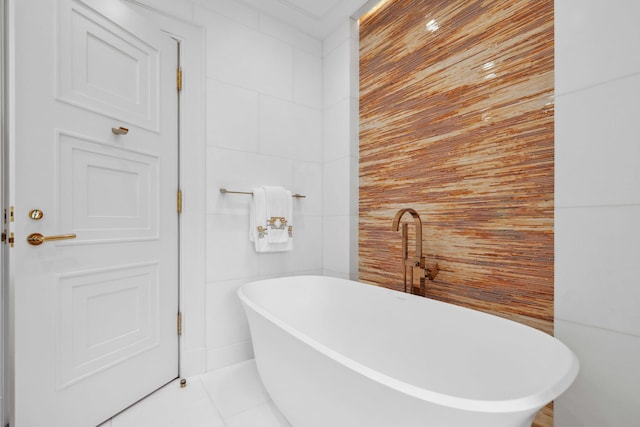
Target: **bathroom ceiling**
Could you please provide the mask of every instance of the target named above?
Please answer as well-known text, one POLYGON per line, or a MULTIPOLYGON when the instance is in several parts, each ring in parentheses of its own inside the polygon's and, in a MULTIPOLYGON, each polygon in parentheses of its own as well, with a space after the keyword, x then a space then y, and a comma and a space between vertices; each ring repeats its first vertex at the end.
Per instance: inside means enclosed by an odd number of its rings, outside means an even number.
POLYGON ((374 4, 378 1, 366 0, 236 0, 250 5, 268 15, 290 24, 298 29, 319 39, 323 39, 368 2, 374 4))

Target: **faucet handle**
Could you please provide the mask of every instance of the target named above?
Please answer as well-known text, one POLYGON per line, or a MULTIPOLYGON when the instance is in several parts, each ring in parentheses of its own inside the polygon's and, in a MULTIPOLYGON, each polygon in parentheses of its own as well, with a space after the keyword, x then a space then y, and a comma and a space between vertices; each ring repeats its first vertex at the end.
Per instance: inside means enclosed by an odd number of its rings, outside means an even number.
POLYGON ((438 274, 440 270, 438 263, 434 263, 436 264, 432 267, 426 267, 425 270, 425 274, 426 278, 432 281, 433 281, 438 274))

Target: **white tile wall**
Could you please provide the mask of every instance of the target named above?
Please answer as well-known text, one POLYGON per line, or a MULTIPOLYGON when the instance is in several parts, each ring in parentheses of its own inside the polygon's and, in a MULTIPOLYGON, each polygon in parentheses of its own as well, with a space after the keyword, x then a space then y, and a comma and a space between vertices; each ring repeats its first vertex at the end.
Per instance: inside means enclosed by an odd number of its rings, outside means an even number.
POLYGON ((560 95, 583 88, 612 81, 617 78, 637 73, 640 68, 640 55, 635 54, 640 36, 640 2, 633 0, 617 0, 612 2, 593 0, 555 0, 556 93, 560 95))
POLYGON ((640 337, 640 259, 640 205, 631 206, 605 206, 558 209, 555 217, 556 236, 555 301, 556 315, 561 318, 588 325, 634 335, 640 337))
POLYGON ((350 270, 350 218, 347 214, 337 216, 328 216, 324 218, 323 235, 323 241, 324 273, 327 275, 344 278, 349 278, 351 273, 350 270))
POLYGON ((357 24, 352 20, 342 25, 323 41, 323 157, 323 209, 324 217, 322 246, 324 260, 323 267, 324 274, 346 278, 357 278, 357 225, 358 203, 358 152, 357 148, 358 132, 357 100, 358 50, 352 39, 357 24))
MULTIPOLYGON (((244 314, 235 293, 238 287, 250 280, 275 276, 322 272, 322 72, 322 42, 236 1, 222 0, 203 1, 195 0, 193 8, 194 20, 206 30, 206 105, 207 177, 206 320, 207 370, 215 369, 252 357, 249 333, 244 314), (281 185, 308 198, 294 200, 294 250, 287 253, 257 254, 248 238, 250 196, 221 194, 219 188, 248 192, 260 185, 281 185)), ((238 419, 234 425, 242 425, 244 419, 238 419)))
POLYGON ((556 121, 556 138, 563 143, 556 145, 556 203, 560 207, 633 204, 640 204, 640 167, 640 119, 640 74, 612 81, 567 95, 556 97, 556 116, 562 119, 556 121))
POLYGON ((324 184, 323 191, 324 214, 327 216, 347 216, 350 212, 350 200, 351 196, 350 185, 350 157, 346 156, 336 160, 325 163, 323 169, 324 184))
POLYGON ((258 31, 235 22, 215 13, 211 13, 206 26, 207 30, 207 55, 206 72, 208 77, 217 80, 285 99, 292 99, 293 57, 293 48, 289 45, 262 34, 258 31))
POLYGON ((294 102, 299 104, 317 109, 322 109, 322 58, 299 49, 295 49, 293 53, 293 65, 294 69, 293 76, 293 92, 294 102))
POLYGON ((351 153, 349 144, 344 142, 350 140, 350 112, 351 104, 349 98, 345 98, 336 104, 324 110, 323 137, 323 158, 325 162, 334 161, 338 159, 348 157, 351 153))
POLYGON ((207 118, 206 123, 207 145, 222 148, 247 152, 257 152, 259 137, 259 100, 260 96, 257 92, 240 87, 229 85, 212 79, 207 82, 207 118))
MULTIPOLYGON (((318 58, 321 56, 321 51, 322 45, 321 41, 307 34, 301 32, 289 26, 284 25, 280 22, 266 15, 260 14, 259 17, 259 30, 264 34, 271 36, 296 48, 307 52, 318 58)), ((313 74, 317 74, 317 70, 313 70, 313 74)))
MULTIPOLYGON (((326 109, 349 97, 350 93, 350 40, 348 32, 343 41, 332 50, 324 53, 323 75, 324 87, 323 107, 326 109)), ((338 30, 342 34, 344 31, 338 30)))
POLYGON ((322 113, 320 109, 313 108, 280 99, 264 96, 260 97, 260 116, 259 120, 260 134, 259 150, 262 154, 305 161, 319 161, 322 153, 322 113))
POLYGON ((640 371, 638 367, 638 355, 640 355, 640 337, 623 334, 556 319, 555 324, 556 334, 580 356, 580 374, 569 390, 555 402, 555 427, 587 427, 591 426, 608 427, 622 427, 638 425, 638 401, 640 378, 640 371))
POLYGON ((555 4, 556 88, 556 123, 555 300, 555 334, 574 350, 581 362, 581 370, 575 384, 555 403, 555 427, 574 427, 628 426, 638 424, 640 408, 637 404, 640 373, 640 294, 638 256, 640 252, 640 132, 639 122, 640 112, 640 57, 634 53, 640 51, 640 4, 633 0, 621 0, 616 2, 557 0, 555 4))
POLYGON ((254 9, 236 0, 191 0, 194 4, 194 22, 204 27, 206 27, 211 24, 211 10, 220 15, 233 21, 251 28, 258 29, 259 13, 254 9))

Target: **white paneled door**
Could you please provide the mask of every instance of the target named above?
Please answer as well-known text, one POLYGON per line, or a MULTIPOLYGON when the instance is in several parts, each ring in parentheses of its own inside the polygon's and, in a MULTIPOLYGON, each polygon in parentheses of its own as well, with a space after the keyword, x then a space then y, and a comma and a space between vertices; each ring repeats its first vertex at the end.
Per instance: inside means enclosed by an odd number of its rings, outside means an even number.
POLYGON ((96 425, 178 376, 178 221, 177 202, 178 180, 177 43, 117 0, 14 1, 14 110, 13 163, 14 247, 11 252, 14 366, 12 427, 60 426, 85 427, 96 425))

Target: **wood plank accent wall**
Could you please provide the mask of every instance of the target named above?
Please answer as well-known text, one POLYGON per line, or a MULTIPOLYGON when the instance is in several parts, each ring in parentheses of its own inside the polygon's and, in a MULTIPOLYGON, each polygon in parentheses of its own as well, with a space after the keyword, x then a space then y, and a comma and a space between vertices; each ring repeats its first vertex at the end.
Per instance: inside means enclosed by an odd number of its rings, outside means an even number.
MULTIPOLYGON (((401 233, 391 230, 393 216, 400 208, 415 208, 423 220, 423 249, 428 263, 438 262, 441 271, 433 282, 427 282, 428 297, 500 315, 535 327, 548 333, 553 333, 554 201, 554 0, 392 0, 360 19, 360 137, 359 276, 362 281, 402 290, 401 233)), ((552 412, 548 409, 542 412, 534 426, 552 426, 552 412)), ((413 224, 409 215, 405 216, 411 232, 413 224)))

